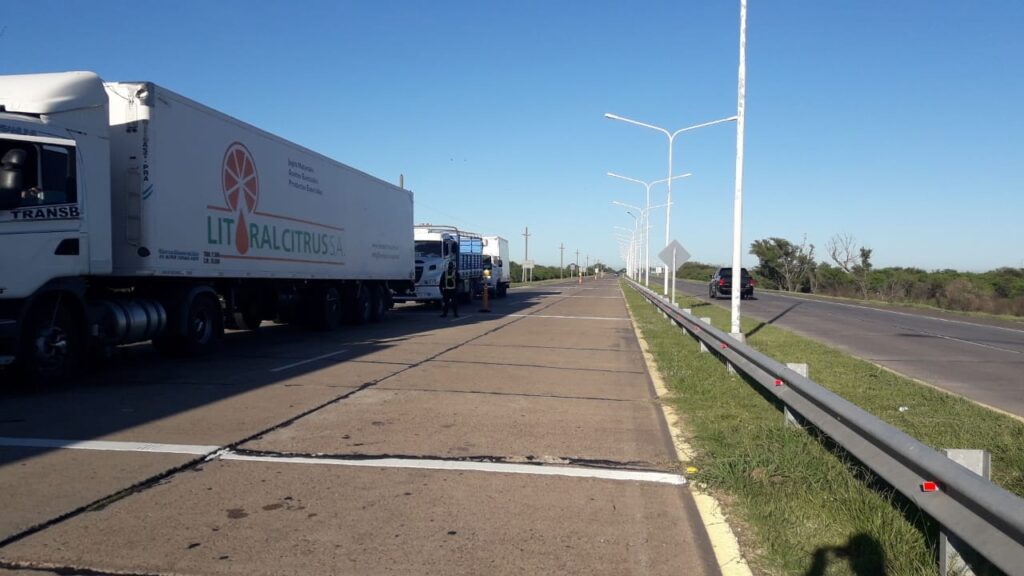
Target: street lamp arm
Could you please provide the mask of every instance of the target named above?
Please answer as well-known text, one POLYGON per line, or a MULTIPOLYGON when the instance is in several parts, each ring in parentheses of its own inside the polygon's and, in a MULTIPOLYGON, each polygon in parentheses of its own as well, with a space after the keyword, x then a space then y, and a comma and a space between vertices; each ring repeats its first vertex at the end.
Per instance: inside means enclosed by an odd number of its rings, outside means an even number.
POLYGON ((670 135, 670 138, 673 138, 680 133, 722 123, 734 121, 738 120, 738 116, 733 116, 724 118, 700 124, 679 129, 670 135))
POLYGON ((610 113, 604 113, 605 117, 613 120, 617 120, 644 127, 659 131, 665 134, 666 136, 671 138, 669 131, 663 128, 646 123, 634 120, 610 113))
POLYGON ((649 184, 641 180, 624 176, 611 172, 607 172, 606 175, 612 177, 613 177, 647 186, 649 184))
POLYGON ((635 210, 642 212, 645 210, 637 206, 613 200, 612 204, 635 210))
POLYGON ((668 182, 670 180, 675 180, 692 176, 692 173, 686 173, 680 175, 674 176, 670 179, 668 178, 652 181, 650 184, 652 185, 660 183, 668 182))

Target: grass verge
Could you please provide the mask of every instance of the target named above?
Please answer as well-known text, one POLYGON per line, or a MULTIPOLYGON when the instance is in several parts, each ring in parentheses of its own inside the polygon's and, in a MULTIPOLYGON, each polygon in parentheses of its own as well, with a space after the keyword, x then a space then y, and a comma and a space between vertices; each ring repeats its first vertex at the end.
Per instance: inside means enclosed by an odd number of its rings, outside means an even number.
MULTIPOLYGON (((805 574, 934 574, 937 568, 937 526, 914 506, 817 432, 785 428, 780 411, 745 380, 728 374, 720 361, 710 353, 699 353, 696 342, 660 316, 637 292, 625 287, 628 302, 672 395, 668 400, 682 416, 684 431, 696 453, 694 481, 704 484, 739 522, 737 530, 754 570, 766 573, 805 574)), ((808 362, 811 378, 932 447, 985 448, 992 453, 993 481, 1018 495, 1024 494, 1024 423, 922 385, 779 328, 748 319, 743 326, 745 334, 756 330, 747 343, 782 362, 808 362)), ((714 326, 727 329, 729 312, 695 298, 680 303, 711 319, 714 326)))

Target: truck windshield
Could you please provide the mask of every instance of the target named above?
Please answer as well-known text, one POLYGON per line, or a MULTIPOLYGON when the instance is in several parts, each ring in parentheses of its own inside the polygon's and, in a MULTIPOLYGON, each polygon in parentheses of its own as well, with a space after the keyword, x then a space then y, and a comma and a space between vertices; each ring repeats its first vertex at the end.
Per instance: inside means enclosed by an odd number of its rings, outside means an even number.
POLYGON ((420 258, 432 256, 441 257, 442 255, 442 244, 438 241, 417 241, 414 248, 416 257, 420 258))
POLYGON ((0 139, 0 210, 5 210, 45 205, 73 203, 77 202, 77 195, 74 148, 18 140, 0 139))

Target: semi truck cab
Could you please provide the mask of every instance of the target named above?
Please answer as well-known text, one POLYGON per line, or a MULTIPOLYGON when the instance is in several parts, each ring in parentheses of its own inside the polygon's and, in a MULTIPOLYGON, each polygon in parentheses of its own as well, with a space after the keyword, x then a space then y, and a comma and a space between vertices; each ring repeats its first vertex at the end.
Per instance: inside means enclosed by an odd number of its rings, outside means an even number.
MULTIPOLYGON (((109 130, 107 94, 99 77, 89 72, 0 76, 0 247, 0 363, 0 367, 14 363, 23 325, 35 322, 46 314, 61 316, 63 310, 81 306, 81 301, 73 296, 83 294, 85 285, 75 279, 90 275, 110 274, 112 268, 110 226, 109 130)), ((43 362, 56 362, 74 336, 55 321, 50 327, 31 330, 28 344, 43 362)))

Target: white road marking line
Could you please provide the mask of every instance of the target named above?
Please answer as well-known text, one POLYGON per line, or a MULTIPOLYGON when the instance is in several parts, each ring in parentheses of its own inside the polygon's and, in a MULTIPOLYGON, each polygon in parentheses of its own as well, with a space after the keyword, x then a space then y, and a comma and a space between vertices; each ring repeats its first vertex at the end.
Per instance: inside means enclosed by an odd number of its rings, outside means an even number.
POLYGON ((535 318, 571 319, 596 320, 609 320, 630 321, 630 318, 626 317, 601 317, 579 316, 546 315, 532 314, 508 314, 507 316, 512 317, 535 318))
POLYGON ((347 352, 347 348, 342 350, 336 351, 312 358, 296 362, 282 366, 270 369, 270 372, 279 372, 305 364, 328 358, 347 352))
POLYGON ((59 439, 20 438, 0 437, 0 446, 71 449, 86 450, 137 452, 200 455, 207 454, 219 449, 219 446, 171 444, 136 442, 106 441, 82 441, 59 439))
POLYGON ((805 302, 833 305, 884 313, 912 317, 918 319, 925 319, 956 324, 961 324, 974 327, 989 328, 1019 333, 1024 332, 1024 330, 994 325, 983 324, 960 320, 911 313, 859 305, 808 298, 803 298, 781 294, 769 293, 772 296, 805 302))
POLYGON ((570 298, 593 299, 614 299, 621 300, 622 298, 618 296, 566 296, 559 294, 549 294, 545 295, 541 295, 541 297, 548 298, 570 298))
POLYGON ((963 343, 989 349, 1017 354, 1024 354, 1024 352, 992 345, 982 343, 926 331, 904 326, 898 326, 901 328, 925 335, 963 343))
POLYGON ((193 445, 111 441, 83 441, 54 439, 0 437, 0 446, 129 452, 199 455, 210 455, 210 459, 237 461, 367 467, 490 472, 604 479, 611 480, 647 482, 680 485, 686 484, 685 478, 677 474, 655 472, 504 463, 388 458, 354 460, 337 458, 283 457, 242 455, 216 445, 193 445))
POLYGON ((579 468, 560 466, 437 460, 404 459, 394 458, 368 459, 345 459, 294 457, 251 456, 232 453, 227 453, 221 456, 222 460, 276 463, 309 464, 366 467, 488 472, 590 478, 626 481, 632 481, 682 485, 686 484, 686 479, 682 475, 666 473, 607 469, 579 468))

